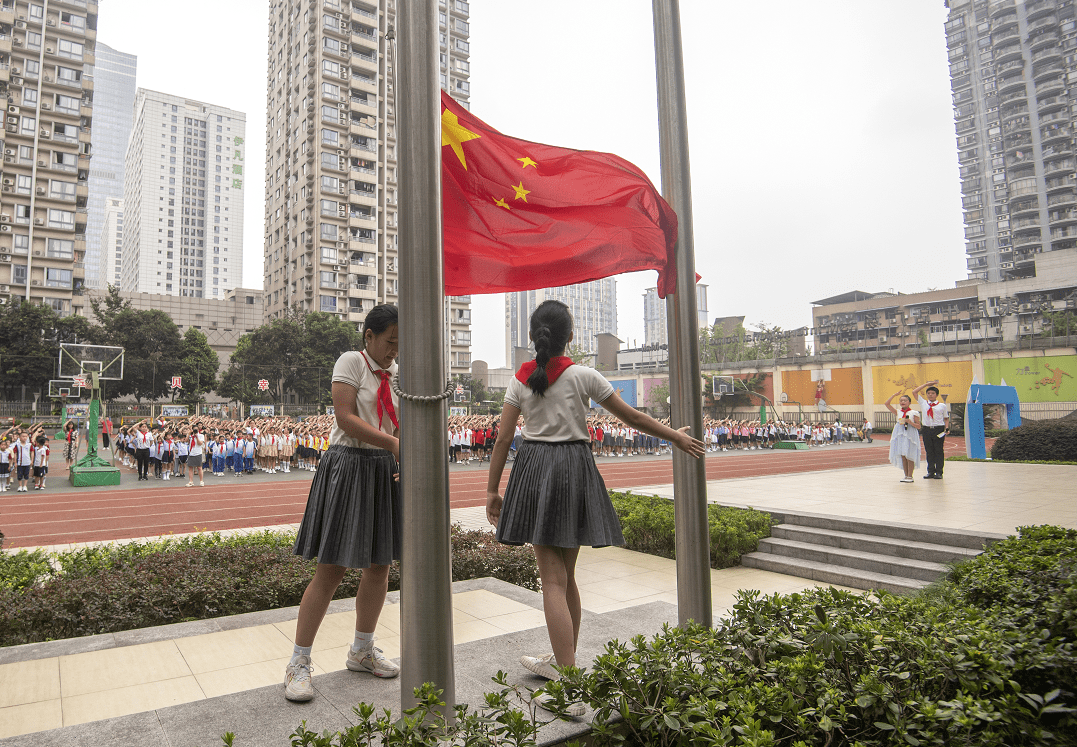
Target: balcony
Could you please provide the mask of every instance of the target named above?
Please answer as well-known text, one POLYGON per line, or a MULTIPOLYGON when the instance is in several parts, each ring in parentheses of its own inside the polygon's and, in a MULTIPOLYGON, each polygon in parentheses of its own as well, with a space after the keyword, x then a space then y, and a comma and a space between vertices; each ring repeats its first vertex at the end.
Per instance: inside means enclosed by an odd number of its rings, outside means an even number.
POLYGON ((1004 0, 996 5, 992 6, 990 10, 990 14, 993 19, 1001 17, 1008 11, 1015 11, 1015 0, 1004 0))
POLYGON ((994 55, 996 63, 1000 63, 1019 60, 1022 59, 1022 52, 1020 43, 1011 44, 1003 48, 996 49, 994 55))
POLYGON ((1022 101, 1027 101, 1027 95, 1026 86, 1023 85, 1018 88, 1001 95, 1000 94, 999 101, 1000 106, 1003 106, 1011 102, 1022 101))
POLYGON ((1077 205, 1077 195, 1072 192, 1068 192, 1051 195, 1047 200, 1048 207, 1052 207, 1066 205, 1077 205))
POLYGON ((1055 141, 1061 138, 1070 138, 1072 134, 1072 130, 1069 126, 1054 124, 1041 128, 1041 139, 1043 143, 1055 141))
POLYGON ((1044 167, 1046 176, 1051 176, 1057 173, 1072 172, 1077 168, 1077 163, 1072 159, 1064 158, 1046 162, 1044 167))
POLYGON ((1038 233, 1025 236, 1018 236, 1013 239, 1013 245, 1015 249, 1019 247, 1028 247, 1039 246, 1042 240, 1040 235, 1038 233))
POLYGON ((1038 193, 1038 185, 1035 177, 1014 180, 1011 184, 1009 191, 1011 199, 1025 195, 1038 193))
MULTIPOLYGON (((998 52, 998 47, 1014 42, 1019 42, 1020 38, 1019 27, 1015 23, 1000 30, 996 33, 992 33, 992 43, 996 48, 996 55, 998 52)), ((1016 21, 1016 16, 1013 17, 1016 21)))
POLYGON ((1037 81, 1036 86, 1037 96, 1052 95, 1059 93, 1064 90, 1065 86, 1063 78, 1059 76, 1041 82, 1037 81))
POLYGON ((1029 39, 1029 44, 1032 50, 1034 51, 1050 44, 1057 45, 1061 39, 1057 31, 1049 30, 1029 39))
POLYGON ((1054 10, 1054 2, 1051 0, 1035 0, 1026 4, 1026 16, 1030 21, 1040 17, 1054 10))
POLYGON ((1038 83, 1042 81, 1046 83, 1049 76, 1058 75, 1060 78, 1065 69, 1063 63, 1060 61, 1048 62, 1038 67, 1034 68, 1033 75, 1034 80, 1038 83))
POLYGON ((1060 46, 1051 46, 1039 50, 1033 53, 1031 57, 1033 64, 1043 62, 1045 63, 1053 59, 1060 59, 1062 56, 1062 51, 1060 46))
POLYGON ((1030 228, 1038 228, 1040 224, 1038 217, 1028 218, 1014 220, 1012 222, 1012 227, 1014 231, 1030 228))
POLYGON ((1051 230, 1050 237, 1052 241, 1077 238, 1077 227, 1072 227, 1068 228, 1051 230))
POLYGON ((1030 37, 1036 32, 1042 29, 1051 28, 1057 26, 1058 21, 1056 16, 1052 15, 1047 15, 1030 22, 1027 27, 1030 37))
POLYGON ((1042 155, 1045 160, 1056 156, 1069 155, 1073 153, 1073 147, 1069 141, 1063 141, 1065 142, 1056 143, 1042 148, 1042 155))
POLYGON ((1037 199, 1029 200, 1027 198, 1023 201, 1015 203, 1011 202, 1009 208, 1011 217, 1034 215, 1038 215, 1039 209, 1039 204, 1037 199))
MULTIPOLYGON (((1065 225, 1077 223, 1077 210, 1071 209, 1069 210, 1061 210, 1057 212, 1053 212, 1049 214, 1049 222, 1052 227, 1059 225, 1065 225)), ((1052 239, 1056 238, 1052 231, 1052 239)))

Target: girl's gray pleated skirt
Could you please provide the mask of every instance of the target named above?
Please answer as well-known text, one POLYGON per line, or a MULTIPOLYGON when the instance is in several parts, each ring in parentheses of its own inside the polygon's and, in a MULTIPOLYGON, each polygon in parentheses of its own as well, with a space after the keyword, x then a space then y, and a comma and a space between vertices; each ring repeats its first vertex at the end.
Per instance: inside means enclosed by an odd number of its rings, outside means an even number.
POLYGON ((566 548, 585 546, 600 547, 625 544, 621 528, 601 475, 596 466, 587 441, 558 442, 524 441, 513 466, 506 489, 495 538, 503 544, 521 545, 526 543, 566 548))
POLYGON ((318 562, 354 568, 366 568, 372 565, 388 565, 401 558, 401 509, 398 484, 394 479, 397 469, 396 460, 388 450, 332 445, 324 454, 319 463, 310 491, 304 515, 299 529, 294 552, 309 560, 317 558, 318 562))

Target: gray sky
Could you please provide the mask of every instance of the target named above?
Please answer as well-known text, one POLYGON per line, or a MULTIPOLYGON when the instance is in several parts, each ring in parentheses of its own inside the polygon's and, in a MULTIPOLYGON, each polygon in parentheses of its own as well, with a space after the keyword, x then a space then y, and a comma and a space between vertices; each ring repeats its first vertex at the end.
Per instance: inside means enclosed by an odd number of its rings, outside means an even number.
MULTIPOLYGON (((697 268, 710 288, 709 316, 745 315, 747 325, 764 322, 790 328, 811 324, 810 301, 854 289, 917 292, 966 278, 955 143, 943 30, 946 12, 941 0, 914 0, 898 4, 876 0, 772 0, 766 4, 705 0, 682 0, 697 268)), ((561 146, 610 151, 635 163, 660 184, 651 6, 647 0, 471 0, 472 112, 506 134, 561 146)), ((182 5, 111 0, 100 4, 99 41, 138 56, 138 84, 246 111, 249 153, 264 152, 267 1, 261 0, 190 0, 182 5)), ((473 357, 504 366, 504 296, 473 297, 473 357)), ((261 170, 252 169, 247 184, 244 285, 261 286, 263 194, 261 170)), ((654 271, 618 278, 618 333, 622 340, 643 342, 642 292, 656 283, 654 271)))

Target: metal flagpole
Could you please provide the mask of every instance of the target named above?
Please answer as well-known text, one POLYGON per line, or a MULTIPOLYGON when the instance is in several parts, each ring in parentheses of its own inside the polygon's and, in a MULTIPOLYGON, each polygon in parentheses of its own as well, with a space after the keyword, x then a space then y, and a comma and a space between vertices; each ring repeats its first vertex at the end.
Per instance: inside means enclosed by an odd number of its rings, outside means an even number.
MULTIPOLYGON (((445 388, 446 375, 444 349, 439 57, 437 0, 411 0, 397 4, 400 54, 394 62, 393 89, 397 111, 399 180, 400 270, 400 384, 405 393, 418 396, 439 395, 445 388)), ((429 681, 442 690, 446 717, 451 719, 455 702, 451 585, 450 528, 448 491, 447 412, 443 399, 430 402, 401 399, 401 489, 403 504, 401 703, 403 709, 415 704, 413 689, 429 681)))
MULTIPOLYGON (((674 429, 688 425, 693 436, 701 439, 703 431, 691 191, 691 184, 680 23, 679 0, 653 0, 653 8, 663 194, 678 216, 679 230, 676 252, 677 291, 666 298, 670 378, 671 422, 674 429)), ((695 459, 675 449, 673 457, 679 623, 683 626, 691 619, 710 628, 712 621, 705 458, 695 459)))

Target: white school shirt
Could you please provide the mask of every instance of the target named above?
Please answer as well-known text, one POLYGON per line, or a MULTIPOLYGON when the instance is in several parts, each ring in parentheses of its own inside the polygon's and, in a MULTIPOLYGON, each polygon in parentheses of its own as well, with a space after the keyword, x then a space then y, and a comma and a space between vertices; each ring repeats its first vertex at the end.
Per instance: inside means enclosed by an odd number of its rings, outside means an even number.
POLYGON ((579 365, 570 365, 546 391, 543 397, 536 396, 527 385, 512 377, 506 392, 505 403, 521 409, 524 420, 523 436, 528 440, 556 442, 589 440, 587 429, 587 418, 590 411, 590 400, 601 403, 614 394, 613 386, 595 369, 579 365))
POLYGON ((949 414, 949 408, 947 404, 939 400, 934 403, 933 410, 934 415, 929 417, 928 411, 931 405, 925 398, 918 396, 918 402, 921 408, 922 412, 921 422, 923 426, 932 427, 939 427, 945 425, 945 419, 949 414))
MULTIPOLYGON (((398 367, 395 360, 388 369, 383 369, 376 361, 357 351, 344 352, 337 360, 333 372, 332 383, 342 382, 356 389, 356 410, 362 420, 387 434, 392 435, 396 429, 384 408, 380 422, 378 416, 378 392, 382 381, 376 372, 387 371, 393 376, 397 375, 398 367)), ((334 419, 332 430, 328 441, 329 445, 341 445, 364 448, 382 448, 372 444, 364 443, 348 435, 334 419)), ((399 397, 391 391, 390 396, 395 411, 399 416, 400 410, 399 397)))
POLYGON ((47 467, 48 465, 49 447, 46 445, 37 447, 34 452, 33 466, 38 467, 47 467))
POLYGON ((144 434, 140 431, 138 431, 135 437, 135 445, 136 449, 149 449, 152 440, 152 436, 148 431, 144 434))
POLYGON ((186 440, 175 441, 175 448, 177 456, 184 456, 184 457, 188 455, 188 444, 186 440))
POLYGON ((203 452, 203 447, 205 443, 205 435, 198 433, 191 436, 188 440, 188 456, 201 456, 203 452))
POLYGON ((151 441, 149 447, 149 456, 152 460, 159 457, 159 446, 155 441, 151 441))
POLYGON ((18 440, 14 445, 13 450, 15 457, 17 466, 31 466, 33 450, 33 444, 28 441, 25 444, 18 440))
POLYGON ((7 464, 10 462, 12 455, 12 447, 6 448, 0 448, 0 464, 7 464))

